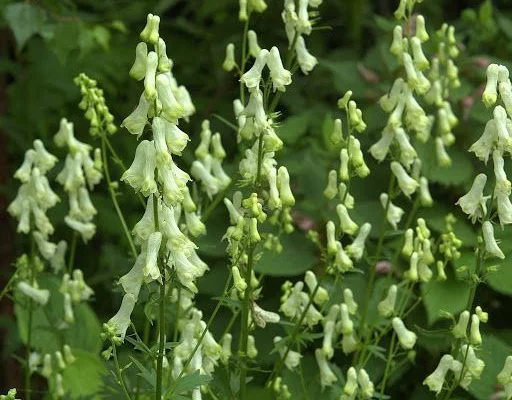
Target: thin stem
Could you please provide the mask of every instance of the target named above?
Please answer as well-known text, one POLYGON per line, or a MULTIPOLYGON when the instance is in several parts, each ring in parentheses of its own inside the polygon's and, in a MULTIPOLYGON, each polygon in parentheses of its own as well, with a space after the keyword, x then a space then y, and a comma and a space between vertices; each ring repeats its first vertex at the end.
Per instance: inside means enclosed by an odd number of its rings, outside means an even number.
POLYGON ((112 343, 113 353, 113 357, 116 370, 115 373, 118 380, 119 385, 120 385, 127 400, 131 400, 131 397, 127 389, 123 378, 118 359, 117 354, 116 345, 112 343))
POLYGON ((230 332, 240 313, 240 310, 237 309, 233 314, 221 337, 221 338, 225 336, 226 334, 230 332))
POLYGON ((231 283, 232 275, 230 274, 225 284, 223 292, 221 297, 218 301, 215 308, 210 317, 196 345, 183 366, 179 376, 175 381, 175 383, 182 377, 189 365, 193 357, 199 348, 201 344, 203 339, 208 331, 222 305, 223 301, 227 297, 229 288, 231 283))
MULTIPOLYGON (((391 201, 391 196, 395 182, 395 177, 392 173, 391 176, 387 193, 388 197, 384 211, 384 214, 382 219, 379 237, 377 247, 375 258, 370 267, 370 272, 369 279, 361 314, 360 330, 359 337, 359 343, 364 338, 365 326, 369 303, 371 296, 376 274, 376 266, 382 253, 384 240, 387 224, 387 216, 391 201)), ((358 361, 360 353, 359 350, 355 355, 354 359, 358 361)), ((365 341, 365 345, 369 339, 367 334, 365 341)))
MULTIPOLYGON (((160 285, 159 312, 158 322, 159 332, 159 350, 157 356, 157 370, 156 385, 155 400, 161 400, 163 391, 162 387, 163 383, 163 362, 165 347, 165 336, 166 332, 165 315, 165 265, 162 264, 160 255, 158 258, 160 266, 160 270, 162 282, 160 285)), ((155 231, 159 231, 159 224, 158 201, 157 195, 153 193, 153 203, 155 231)))
POLYGON ((239 355, 244 358, 244 360, 240 373, 240 386, 239 399, 244 400, 246 397, 246 389, 247 367, 245 360, 248 345, 249 327, 249 323, 250 303, 252 296, 252 289, 251 280, 254 258, 254 246, 249 251, 245 278, 247 285, 244 295, 242 307, 241 329, 241 333, 239 345, 239 355))
POLYGON ((68 262, 67 270, 69 274, 71 274, 73 270, 74 266, 75 254, 77 243, 77 241, 78 235, 76 231, 73 231, 68 262))
POLYGON ((211 216, 212 213, 219 204, 225 197, 227 193, 231 190, 234 185, 233 179, 230 183, 224 190, 217 194, 213 201, 211 202, 205 210, 201 217, 202 222, 205 223, 207 219, 211 216))
POLYGON ((178 296, 177 301, 176 320, 174 325, 173 340, 175 342, 177 342, 178 338, 178 328, 180 316, 181 307, 180 302, 181 304, 181 288, 179 287, 177 288, 178 296))
MULTIPOLYGON (((108 149, 111 153, 115 163, 117 163, 121 168, 123 173, 127 170, 126 166, 119 156, 110 142, 106 133, 103 132, 102 137, 105 141, 108 149)), ((137 191, 136 195, 139 201, 144 208, 146 204, 146 203, 142 195, 138 192, 137 191)), ((103 158, 106 159, 105 155, 103 158)))
POLYGON ((381 383, 380 396, 382 399, 384 394, 390 368, 395 354, 396 348, 395 350, 396 341, 397 337, 396 332, 393 331, 392 337, 385 369, 384 375, 381 383))
POLYGON ((125 219, 118 202, 116 194, 111 181, 110 173, 108 165, 107 150, 107 144, 106 135, 104 132, 101 137, 103 165, 104 174, 106 179, 108 190, 115 209, 121 224, 124 233, 130 247, 131 252, 134 259, 136 259, 138 254, 136 249, 131 235, 126 223, 125 219))
MULTIPOLYGON (((29 360, 31 351, 32 329, 33 321, 33 308, 34 304, 32 299, 28 299, 28 315, 27 334, 26 353, 25 376, 25 387, 26 399, 30 400, 31 396, 31 373, 29 364, 29 360)), ((36 252, 34 235, 30 235, 31 239, 31 249, 29 278, 30 280, 30 285, 33 286, 35 279, 35 272, 34 268, 36 252)))
MULTIPOLYGON (((244 24, 244 30, 242 40, 242 56, 240 66, 240 76, 244 75, 245 70, 245 66, 247 61, 247 39, 250 20, 251 15, 249 12, 247 18, 244 24)), ((240 99, 243 105, 245 103, 245 96, 244 83, 240 80, 240 99)))

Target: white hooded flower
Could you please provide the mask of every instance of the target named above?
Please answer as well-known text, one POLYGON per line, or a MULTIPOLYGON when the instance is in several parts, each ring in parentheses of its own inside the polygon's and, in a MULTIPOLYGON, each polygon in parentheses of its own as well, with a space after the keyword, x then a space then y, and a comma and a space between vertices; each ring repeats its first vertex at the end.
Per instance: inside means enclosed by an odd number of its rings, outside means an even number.
POLYGON ((452 356, 446 353, 441 359, 437 367, 432 374, 431 374, 424 380, 423 384, 428 386, 429 390, 434 392, 437 394, 441 391, 445 381, 446 375, 451 368, 454 360, 452 356))
POLYGON ((156 165, 156 151, 153 142, 144 139, 137 147, 133 163, 125 172, 120 179, 125 181, 133 187, 136 192, 141 192, 146 197, 156 192, 157 186, 154 177, 154 173, 156 165))
POLYGON ((497 257, 501 259, 505 259, 505 256, 499 247, 495 239, 493 227, 490 221, 485 221, 482 226, 482 230, 485 246, 485 250, 489 255, 497 257))
POLYGON ((254 62, 253 66, 246 72, 241 76, 240 81, 250 90, 254 89, 259 87, 262 71, 266 64, 269 57, 269 51, 265 49, 261 49, 257 55, 254 62))
POLYGON ((358 234, 351 244, 346 247, 347 254, 355 260, 358 261, 362 258, 364 252, 366 239, 367 239, 370 233, 371 229, 371 224, 367 223, 364 223, 359 230, 358 234))
POLYGON ((116 335, 119 335, 123 341, 131 321, 131 315, 135 306, 137 299, 133 294, 125 294, 122 301, 119 311, 106 324, 111 327, 115 330, 116 335))
POLYGON ((348 234, 353 236, 356 232, 358 228, 357 224, 350 218, 347 208, 342 204, 338 204, 336 208, 336 211, 340 220, 340 226, 343 232, 348 234))
POLYGON ((320 372, 320 379, 322 388, 327 386, 331 386, 333 383, 337 381, 337 377, 335 375, 332 371, 322 350, 317 348, 315 351, 315 356, 320 372))
POLYGON ((363 398, 369 399, 373 398, 374 392, 374 385, 372 381, 370 379, 368 374, 364 369, 360 369, 358 373, 358 381, 360 388, 362 392, 363 398))
POLYGON ((380 201, 383 208, 385 211, 387 208, 387 213, 386 217, 391 226, 396 230, 397 229, 397 225, 400 221, 405 212, 399 207, 394 205, 391 201, 386 193, 382 193, 380 196, 380 201))
POLYGON ((409 176, 405 170, 402 165, 395 161, 391 162, 391 169, 397 180, 399 186, 403 193, 408 197, 415 192, 418 187, 419 187, 419 183, 414 179, 409 176))
POLYGON ((295 49, 297 57, 297 61, 300 67, 302 72, 307 75, 311 72, 318 63, 318 60, 312 55, 308 51, 306 47, 304 38, 299 35, 296 40, 295 49))
POLYGON ((486 215, 487 211, 486 203, 489 197, 483 195, 483 191, 487 180, 487 176, 482 173, 475 177, 474 181, 470 190, 467 194, 463 196, 456 202, 461 208, 463 212, 467 213, 473 224, 478 219, 482 218, 486 215))
POLYGON ((482 135, 475 143, 473 143, 469 149, 470 152, 474 152, 476 157, 485 163, 487 163, 489 157, 493 149, 498 138, 498 133, 495 119, 492 119, 487 122, 482 135))
POLYGON ((161 115, 171 123, 176 123, 178 119, 184 116, 184 112, 183 108, 174 95, 171 86, 171 82, 165 74, 159 74, 156 78, 156 89, 158 93, 158 99, 162 105, 162 111, 161 115))
POLYGON ((46 305, 49 299, 50 295, 49 290, 45 289, 40 289, 31 285, 24 281, 20 281, 17 285, 18 290, 31 299, 35 302, 41 305, 46 305))
POLYGON ((272 80, 273 86, 273 91, 278 90, 283 92, 286 90, 285 86, 291 84, 292 80, 290 71, 286 70, 283 66, 280 54, 278 48, 274 46, 270 51, 267 60, 267 64, 270 71, 270 76, 272 80))
POLYGON ((89 241, 94 235, 96 231, 96 227, 93 223, 89 222, 84 223, 68 216, 63 219, 67 225, 74 230, 80 233, 82 239, 85 243, 89 241))
MULTIPOLYGON (((284 361, 285 366, 292 372, 300 363, 302 356, 299 352, 294 351, 290 349, 284 361)), ((286 351, 286 347, 278 344, 283 339, 277 335, 273 340, 273 341, 276 346, 281 357, 283 357, 286 351)))
POLYGON ((381 138, 375 143, 371 146, 369 150, 371 154, 377 161, 382 162, 386 157, 389 152, 389 150, 395 136, 395 130, 387 125, 382 132, 381 138))

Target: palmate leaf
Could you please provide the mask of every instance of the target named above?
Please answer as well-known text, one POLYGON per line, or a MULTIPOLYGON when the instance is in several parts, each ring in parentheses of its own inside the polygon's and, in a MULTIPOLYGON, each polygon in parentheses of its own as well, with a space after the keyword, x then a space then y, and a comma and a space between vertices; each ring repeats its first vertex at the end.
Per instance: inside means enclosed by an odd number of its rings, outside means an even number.
POLYGON ((205 375, 201 375, 199 371, 192 372, 194 373, 184 375, 177 380, 173 386, 168 389, 166 396, 171 395, 170 399, 188 399, 188 397, 184 397, 183 394, 201 386, 206 384, 212 380, 212 378, 205 375))
POLYGON ((156 387, 156 374, 154 370, 149 371, 146 367, 145 367, 137 360, 134 357, 130 356, 131 361, 132 361, 139 370, 140 372, 137 374, 140 376, 144 379, 154 388, 156 387))

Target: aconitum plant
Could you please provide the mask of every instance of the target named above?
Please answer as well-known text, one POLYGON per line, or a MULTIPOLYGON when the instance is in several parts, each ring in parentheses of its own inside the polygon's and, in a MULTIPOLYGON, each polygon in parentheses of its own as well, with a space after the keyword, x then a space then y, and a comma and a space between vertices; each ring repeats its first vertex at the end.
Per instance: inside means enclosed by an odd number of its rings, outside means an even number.
POLYGON ((296 229, 294 179, 279 156, 285 146, 278 129, 284 116, 279 104, 298 74, 308 75, 322 62, 307 50, 308 41, 322 17, 320 0, 284 0, 281 14, 287 43, 262 43, 251 26, 252 15, 268 13, 265 0, 241 0, 238 17, 243 29, 241 44, 228 43, 221 68, 239 83, 239 96, 233 100, 233 115, 220 118, 237 140, 238 169, 230 174, 223 167, 228 154, 208 119, 202 120, 200 133, 186 132, 183 122, 197 118, 194 94, 178 83, 165 39, 160 36, 160 16, 148 14, 129 74, 139 85, 139 101, 118 126, 98 82, 82 73, 75 80, 82 97, 79 107, 84 113, 93 145, 77 140, 73 123, 62 116, 54 141, 64 162, 53 183, 47 177, 58 161, 37 138, 13 177, 20 182, 19 191, 7 210, 18 222, 17 231, 30 239, 29 249, 16 260, 14 274, 0 296, 11 295, 16 306, 21 338, 27 351, 20 359, 25 373, 25 386, 11 390, 0 399, 37 398, 42 379, 51 398, 82 398, 83 392, 67 371, 82 367, 82 381, 101 381, 94 396, 133 399, 248 399, 258 395, 271 399, 386 399, 408 369, 417 367, 422 338, 441 333, 445 341, 442 354, 431 354, 422 382, 425 398, 469 398, 473 386, 488 369, 502 399, 512 399, 512 355, 492 366, 483 360, 486 336, 479 329, 490 320, 487 312, 475 301, 477 290, 506 257, 494 233, 512 223, 511 184, 506 175, 505 158, 512 153, 512 86, 506 66, 489 64, 482 102, 492 111, 481 137, 467 149, 485 165, 491 159, 494 172, 479 172, 468 192, 453 203, 440 225, 419 216, 418 211, 435 205, 418 147, 432 149, 439 167, 451 168, 450 148, 457 139, 453 129, 459 124, 451 94, 461 85, 456 64, 460 51, 453 26, 445 24, 430 34, 417 0, 401 0, 394 14, 396 21, 389 50, 399 66, 395 79, 377 103, 386 115, 381 124, 381 137, 362 141, 367 129, 364 113, 350 88, 339 94, 338 114, 326 139, 337 160, 325 173, 327 184, 323 192, 331 217, 306 233, 321 259, 316 268, 282 283, 280 296, 264 291, 270 277, 258 272, 257 266, 266 253, 282 254, 288 236, 296 229), (104 347, 93 354, 74 347, 74 335, 83 329, 84 303, 95 301, 85 273, 74 267, 77 241, 89 242, 96 233, 97 210, 90 192, 105 184, 129 250, 132 266, 112 283, 112 292, 121 293, 118 311, 104 322, 100 336, 104 347), (457 314, 442 312, 445 330, 432 332, 414 317, 431 291, 457 279, 470 290, 457 314), (226 265, 209 265, 201 257, 200 238, 212 227, 209 218, 216 208, 226 207, 229 226, 217 246, 226 252, 226 265), (380 222, 366 219, 353 188, 361 180, 371 186, 373 167, 388 171, 387 189, 376 197, 380 222), (201 284, 215 268, 225 268, 227 278, 212 310, 201 310, 196 300, 201 284), (462 242, 455 229, 456 214, 466 214, 478 234, 472 262, 460 267, 462 242), (65 224, 71 230, 69 240, 54 237, 54 227, 46 212, 60 201, 67 202, 65 224), (139 221, 130 227, 118 199, 119 193, 138 199, 139 221), (132 162, 123 163, 110 139, 111 135, 121 135, 135 148, 132 162), (200 137, 191 163, 180 160, 193 134, 200 137), (364 273, 365 287, 351 287, 351 276, 364 273), (49 340, 52 351, 40 352, 37 340, 49 340), (263 308, 271 296, 278 298, 273 309, 263 308), (109 165, 113 159, 122 172, 119 178, 109 165), (218 322, 220 309, 227 311, 228 319, 218 322), (138 308, 144 320, 133 317, 138 308), (62 185, 62 197, 53 191, 62 185))

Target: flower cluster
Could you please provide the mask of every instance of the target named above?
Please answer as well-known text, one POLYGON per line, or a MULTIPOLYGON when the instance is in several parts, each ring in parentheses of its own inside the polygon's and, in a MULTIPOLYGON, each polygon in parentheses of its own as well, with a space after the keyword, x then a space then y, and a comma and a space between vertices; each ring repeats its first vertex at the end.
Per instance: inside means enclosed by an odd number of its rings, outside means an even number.
POLYGON ((42 355, 36 352, 31 353, 28 360, 28 367, 31 373, 36 372, 48 380, 53 382, 53 395, 56 397, 63 397, 65 394, 63 383, 63 372, 69 364, 73 364, 76 360, 69 345, 65 344, 62 348, 62 351, 58 350, 52 354, 48 353, 42 355))
POLYGON ((72 123, 63 118, 60 123, 60 129, 54 137, 54 141, 58 147, 65 147, 68 151, 66 158, 64 167, 58 175, 56 179, 64 188, 68 195, 69 201, 69 211, 65 219, 66 224, 71 228, 80 234, 84 242, 89 241, 94 235, 96 231, 96 226, 92 221, 97 212, 90 199, 89 192, 102 180, 102 164, 101 153, 99 149, 94 149, 94 160, 91 156, 91 146, 76 139, 72 123))

